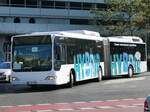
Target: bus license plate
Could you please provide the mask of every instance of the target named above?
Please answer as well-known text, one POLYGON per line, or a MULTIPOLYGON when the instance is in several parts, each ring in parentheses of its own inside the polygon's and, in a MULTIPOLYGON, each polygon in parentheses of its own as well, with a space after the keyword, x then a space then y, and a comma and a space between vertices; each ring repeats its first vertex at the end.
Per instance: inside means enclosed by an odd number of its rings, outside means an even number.
POLYGON ((30 85, 37 84, 37 82, 35 81, 30 81, 26 83, 30 85))

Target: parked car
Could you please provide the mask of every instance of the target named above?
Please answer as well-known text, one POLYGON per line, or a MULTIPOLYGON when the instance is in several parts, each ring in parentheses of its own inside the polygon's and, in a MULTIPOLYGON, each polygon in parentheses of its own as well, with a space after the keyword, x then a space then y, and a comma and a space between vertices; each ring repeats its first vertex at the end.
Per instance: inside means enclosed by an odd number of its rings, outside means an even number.
POLYGON ((3 82, 1 81, 6 82, 10 82, 10 77, 11 73, 10 62, 4 62, 0 63, 0 82, 3 82))
POLYGON ((144 107, 144 112, 150 112, 150 94, 149 96, 147 96, 146 100, 145 98, 144 107))

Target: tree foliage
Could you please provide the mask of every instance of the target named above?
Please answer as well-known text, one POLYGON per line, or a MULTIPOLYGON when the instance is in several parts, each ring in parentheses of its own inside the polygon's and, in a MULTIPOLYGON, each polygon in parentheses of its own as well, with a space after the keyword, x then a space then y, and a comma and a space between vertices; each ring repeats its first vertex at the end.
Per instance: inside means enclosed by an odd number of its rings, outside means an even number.
POLYGON ((146 32, 150 29, 148 23, 149 23, 150 11, 150 4, 149 0, 106 0, 107 7, 106 11, 101 11, 97 9, 95 11, 96 15, 96 19, 103 20, 98 22, 99 26, 100 25, 104 23, 108 23, 108 26, 109 30, 115 35, 134 35, 136 31, 137 32, 146 32), (109 24, 110 22, 115 23, 113 24, 109 24))

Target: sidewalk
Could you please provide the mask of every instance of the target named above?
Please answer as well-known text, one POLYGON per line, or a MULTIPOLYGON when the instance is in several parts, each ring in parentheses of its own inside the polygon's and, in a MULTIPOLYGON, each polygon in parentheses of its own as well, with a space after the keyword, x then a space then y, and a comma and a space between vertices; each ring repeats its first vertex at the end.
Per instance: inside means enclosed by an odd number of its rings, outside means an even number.
POLYGON ((144 99, 142 98, 139 98, 135 99, 124 99, 116 100, 98 101, 80 102, 64 103, 46 104, 28 105, 30 104, 26 105, 8 106, 0 106, 0 112, 143 112, 144 99))

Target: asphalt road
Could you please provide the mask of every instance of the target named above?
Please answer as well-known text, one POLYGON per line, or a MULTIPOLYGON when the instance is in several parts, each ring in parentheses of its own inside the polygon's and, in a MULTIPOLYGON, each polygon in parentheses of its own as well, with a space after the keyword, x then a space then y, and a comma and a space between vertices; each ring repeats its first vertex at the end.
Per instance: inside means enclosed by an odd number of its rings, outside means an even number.
POLYGON ((115 100, 126 99, 130 99, 145 98, 149 93, 150 95, 150 74, 149 72, 147 73, 141 74, 130 79, 131 78, 122 78, 116 79, 104 80, 100 82, 93 82, 95 81, 86 82, 79 84, 78 84, 72 88, 65 88, 64 86, 58 87, 54 87, 50 86, 46 87, 41 87, 34 89, 29 88, 31 87, 25 86, 13 86, 9 84, 5 83, 4 84, 0 83, 0 106, 4 106, 25 105, 31 105, 55 103, 64 103, 81 102, 98 101, 115 100))

